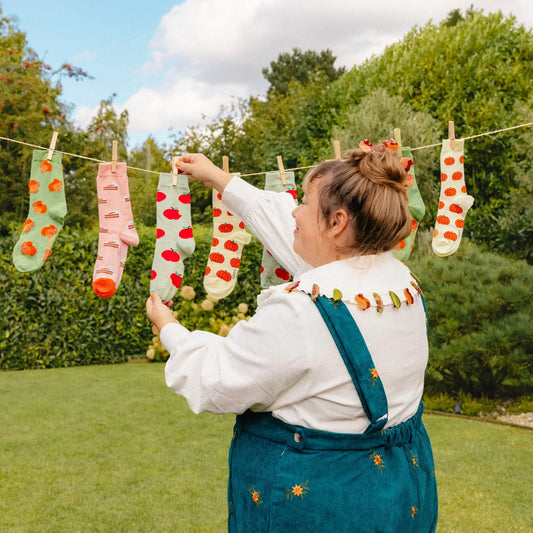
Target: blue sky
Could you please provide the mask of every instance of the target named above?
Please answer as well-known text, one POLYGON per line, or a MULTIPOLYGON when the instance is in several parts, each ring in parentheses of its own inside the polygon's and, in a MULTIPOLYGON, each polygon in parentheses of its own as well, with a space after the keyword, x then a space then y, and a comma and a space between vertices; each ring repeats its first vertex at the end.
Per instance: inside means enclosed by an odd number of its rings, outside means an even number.
POLYGON ((202 123, 202 116, 214 117, 221 105, 229 105, 233 98, 264 94, 268 85, 260 72, 282 52, 289 52, 295 47, 320 51, 329 48, 337 58, 337 66, 352 67, 400 39, 416 24, 425 25, 428 21, 439 22, 454 8, 464 9, 470 6, 490 12, 501 10, 505 14, 513 13, 521 24, 533 28, 533 0, 440 0, 436 3, 425 0, 382 0, 370 3, 366 0, 153 0, 0 0, 4 16, 17 18, 19 28, 27 34, 28 43, 43 60, 55 67, 67 62, 85 69, 94 79, 81 81, 65 80, 63 86, 63 101, 73 104, 70 119, 80 126, 86 126, 100 101, 116 93, 115 103, 118 110, 128 109, 130 116, 130 147, 140 145, 150 133, 158 142, 170 142, 170 135, 190 125, 202 123))

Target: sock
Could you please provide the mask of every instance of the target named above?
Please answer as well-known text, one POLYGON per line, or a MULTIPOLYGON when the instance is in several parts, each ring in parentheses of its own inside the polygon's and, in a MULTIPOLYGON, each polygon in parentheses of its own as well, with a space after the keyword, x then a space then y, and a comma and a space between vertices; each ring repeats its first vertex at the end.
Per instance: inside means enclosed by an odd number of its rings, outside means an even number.
POLYGON ((29 193, 30 197, 28 217, 24 223, 20 237, 13 250, 13 264, 20 272, 32 272, 37 270, 41 267, 52 252, 51 248, 59 232, 63 226, 63 219, 67 212, 61 159, 63 154, 57 152, 53 153, 51 161, 47 160, 48 150, 34 150, 33 155, 29 185, 29 193))
POLYGON ((435 254, 442 257, 453 254, 459 247, 462 235, 466 215, 475 200, 472 196, 466 194, 466 188, 464 176, 464 140, 455 140, 455 148, 451 150, 450 140, 444 140, 442 145, 441 158, 441 189, 438 210, 432 243, 432 247, 435 254))
POLYGON ((151 274, 150 292, 156 292, 165 303, 172 300, 183 279, 184 267, 183 260, 193 254, 195 247, 191 223, 190 194, 188 176, 178 174, 176 187, 172 185, 172 174, 160 174, 157 192, 157 236, 151 274))
MULTIPOLYGON (((416 182, 415 173, 415 166, 413 162, 408 169, 408 183, 409 187, 407 191, 409 211, 412 217, 412 222, 411 233, 405 239, 401 241, 393 251, 393 255, 398 259, 405 262, 409 257, 413 249, 417 230, 420 222, 425 213, 425 205, 416 182)), ((402 147, 402 158, 406 158, 413 161, 412 154, 410 147, 402 147)))
POLYGON ((208 295, 214 299, 224 298, 232 292, 236 283, 243 247, 251 241, 251 235, 245 231, 244 223, 237 217, 228 211, 222 202, 220 193, 213 189, 213 238, 208 261, 204 278, 204 287, 208 295))
POLYGON ((108 298, 116 292, 121 280, 129 246, 136 246, 140 240, 134 227, 126 169, 126 163, 117 163, 116 173, 111 172, 111 163, 100 163, 97 178, 97 189, 99 220, 100 228, 97 259, 94 267, 92 287, 95 293, 102 298, 108 298))
MULTIPOLYGON (((262 288, 267 288, 273 285, 278 285, 289 280, 290 276, 289 272, 282 267, 274 258, 266 248, 264 248, 262 257, 260 278, 262 288)), ((285 172, 286 182, 284 186, 281 180, 281 176, 279 172, 271 172, 266 174, 265 179, 265 190, 277 192, 281 192, 285 191, 293 196, 296 203, 296 190, 294 172, 289 171, 285 172)))

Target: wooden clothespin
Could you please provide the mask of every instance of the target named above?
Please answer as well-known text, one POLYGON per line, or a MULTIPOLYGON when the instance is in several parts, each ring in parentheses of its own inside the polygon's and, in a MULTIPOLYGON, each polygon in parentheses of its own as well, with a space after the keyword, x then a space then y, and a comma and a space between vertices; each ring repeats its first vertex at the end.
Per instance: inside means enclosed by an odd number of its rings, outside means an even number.
POLYGON ((282 156, 277 156, 277 161, 279 169, 281 180, 283 185, 286 185, 286 177, 282 159, 282 156))
POLYGON ((449 121, 448 126, 448 137, 450 141, 450 147, 452 150, 455 149, 455 134, 454 123, 453 121, 449 121))
POLYGON ((117 165, 118 149, 118 142, 114 140, 113 142, 112 140, 112 155, 111 168, 112 174, 116 172, 117 165))
POLYGON ((56 144, 58 136, 58 132, 54 130, 52 137, 49 147, 47 158, 48 161, 51 161, 56 144))
POLYGON ((341 158, 341 154, 340 141, 336 140, 333 140, 333 145, 335 157, 335 159, 340 160, 341 158))
POLYGON ((229 172, 229 160, 228 156, 223 156, 222 159, 222 165, 224 172, 230 173, 229 172))
POLYGON ((173 156, 171 161, 172 171, 172 185, 175 186, 177 185, 178 172, 178 168, 176 165, 178 158, 177 156, 173 156))
POLYGON ((394 138, 398 144, 399 148, 398 153, 401 158, 402 152, 402 147, 401 132, 400 128, 395 128, 394 131, 393 136, 394 134, 394 138))

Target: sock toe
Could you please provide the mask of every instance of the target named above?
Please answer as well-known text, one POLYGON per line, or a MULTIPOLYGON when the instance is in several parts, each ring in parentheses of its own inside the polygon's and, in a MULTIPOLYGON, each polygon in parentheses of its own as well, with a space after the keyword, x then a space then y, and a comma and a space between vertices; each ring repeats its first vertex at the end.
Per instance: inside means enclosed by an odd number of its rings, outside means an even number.
POLYGON ((113 295, 116 291, 116 284, 112 279, 108 278, 98 278, 93 281, 92 286, 94 291, 99 297, 104 298, 108 298, 113 295))

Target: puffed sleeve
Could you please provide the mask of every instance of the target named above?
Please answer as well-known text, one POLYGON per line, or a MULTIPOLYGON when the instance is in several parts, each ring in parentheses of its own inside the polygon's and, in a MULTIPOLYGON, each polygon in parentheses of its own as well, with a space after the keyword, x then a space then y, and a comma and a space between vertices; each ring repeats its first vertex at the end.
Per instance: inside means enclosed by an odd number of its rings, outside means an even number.
POLYGON ((281 192, 263 191, 235 176, 225 188, 222 199, 224 204, 241 218, 245 224, 281 265, 293 275, 297 275, 311 268, 293 250, 295 223, 292 213, 295 207, 294 200, 291 195, 281 192))
POLYGON ((307 296, 298 294, 290 295, 277 292, 262 302, 256 313, 250 320, 238 322, 226 337, 202 331, 190 332, 179 324, 167 324, 160 333, 161 341, 171 354, 165 369, 166 384, 176 393, 185 397, 191 410, 196 413, 208 411, 215 413, 241 413, 248 409, 267 412, 282 392, 290 402, 290 388, 306 375, 312 366, 308 354, 312 352, 306 345, 306 336, 302 326, 302 299, 308 300, 307 296))

